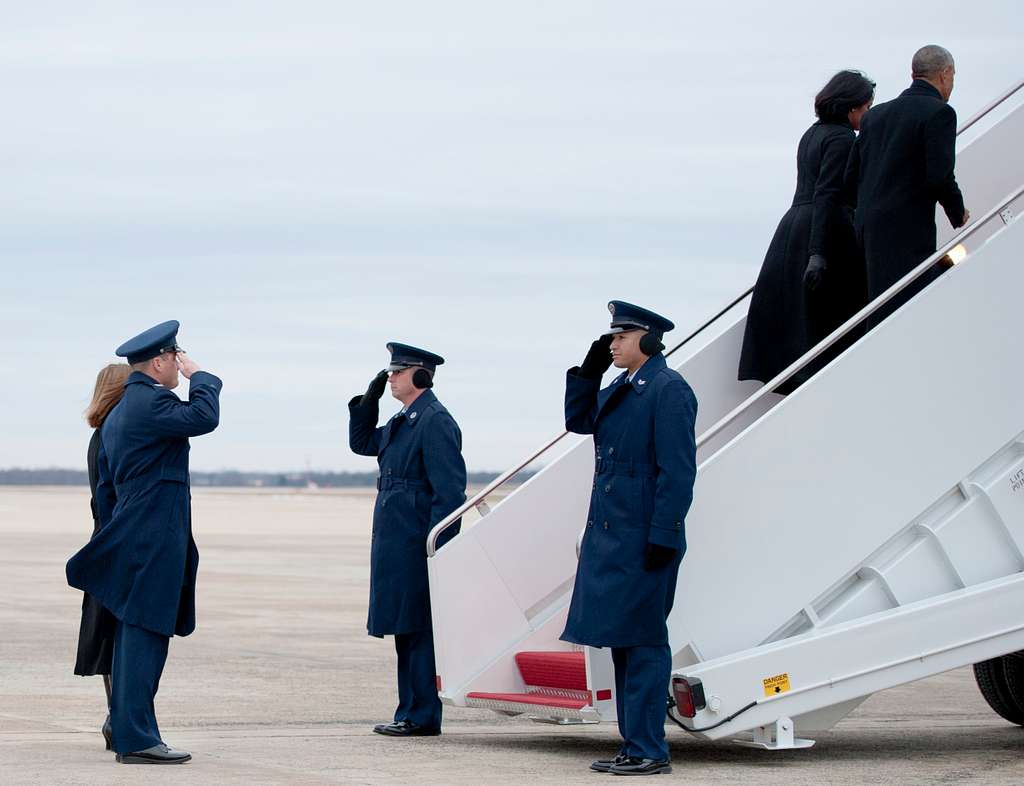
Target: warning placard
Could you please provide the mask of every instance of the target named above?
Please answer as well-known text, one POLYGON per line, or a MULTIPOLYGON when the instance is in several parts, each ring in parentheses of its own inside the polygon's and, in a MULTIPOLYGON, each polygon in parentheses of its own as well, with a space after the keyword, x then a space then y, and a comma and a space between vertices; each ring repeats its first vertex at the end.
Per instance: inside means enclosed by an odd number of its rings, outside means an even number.
POLYGON ((765 696, 772 696, 783 693, 788 692, 791 687, 788 673, 784 673, 762 679, 765 696))

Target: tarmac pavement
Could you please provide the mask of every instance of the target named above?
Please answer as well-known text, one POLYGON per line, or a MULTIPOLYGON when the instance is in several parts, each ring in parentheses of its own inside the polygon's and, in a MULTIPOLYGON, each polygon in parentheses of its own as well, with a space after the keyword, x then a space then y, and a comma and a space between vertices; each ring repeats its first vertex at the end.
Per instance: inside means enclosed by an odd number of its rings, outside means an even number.
MULTIPOLYGON (((371 725, 390 719, 395 700, 393 643, 365 635, 371 491, 272 491, 194 490, 194 528, 201 555, 198 589, 198 629, 191 637, 173 639, 156 707, 165 742, 193 752, 190 764, 164 767, 117 765, 98 732, 106 711, 100 679, 72 675, 82 595, 66 586, 63 564, 91 532, 87 489, 0 487, 0 783, 5 784, 456 784, 593 784, 613 777, 590 772, 589 761, 614 754, 618 737, 614 725, 555 727, 477 710, 446 708, 444 734, 436 738, 394 739, 372 734, 371 725)), ((669 727, 674 773, 656 780, 711 784, 1024 784, 1024 730, 995 716, 979 694, 968 668, 874 695, 809 750, 768 752, 697 740, 669 727)))

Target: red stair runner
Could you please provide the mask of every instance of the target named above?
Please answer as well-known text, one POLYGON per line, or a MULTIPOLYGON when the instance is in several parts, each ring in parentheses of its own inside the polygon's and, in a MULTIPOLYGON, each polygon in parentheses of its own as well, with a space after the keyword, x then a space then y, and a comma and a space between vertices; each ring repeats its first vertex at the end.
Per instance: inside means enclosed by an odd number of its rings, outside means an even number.
POLYGON ((587 689, 585 660, 583 652, 521 652, 516 654, 515 660, 528 689, 527 693, 495 693, 473 692, 467 694, 467 698, 579 710, 590 704, 590 695, 587 689), (565 691, 567 695, 552 695, 551 689, 565 691), (584 692, 587 696, 577 695, 584 692))
POLYGON ((527 686, 587 691, 585 659, 583 652, 521 652, 515 655, 517 666, 527 686))

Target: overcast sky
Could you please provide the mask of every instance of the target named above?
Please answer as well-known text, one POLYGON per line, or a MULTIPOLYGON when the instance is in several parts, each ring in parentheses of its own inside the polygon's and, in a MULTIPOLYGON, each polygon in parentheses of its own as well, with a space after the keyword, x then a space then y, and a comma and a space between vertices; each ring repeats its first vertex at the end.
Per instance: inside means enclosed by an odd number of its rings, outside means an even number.
POLYGON ((0 49, 4 107, 0 220, 0 386, 0 467, 84 466, 89 431, 81 418, 97 372, 123 340, 164 319, 181 320, 180 342, 200 364, 225 380, 219 431, 192 442, 195 469, 373 469, 373 461, 348 452, 346 404, 386 362, 388 339, 417 344, 446 356, 435 390, 462 426, 467 462, 474 469, 503 469, 562 428, 563 375, 607 324, 606 300, 617 298, 645 304, 677 321, 679 337, 753 282, 777 221, 793 196, 796 141, 813 120, 812 97, 835 70, 860 67, 878 82, 877 101, 888 100, 909 84, 909 57, 920 44, 941 42, 957 57, 957 83, 952 102, 964 120, 1020 76, 1024 18, 1016 2, 849 3, 517 2, 57 2, 5 3, 0 49))

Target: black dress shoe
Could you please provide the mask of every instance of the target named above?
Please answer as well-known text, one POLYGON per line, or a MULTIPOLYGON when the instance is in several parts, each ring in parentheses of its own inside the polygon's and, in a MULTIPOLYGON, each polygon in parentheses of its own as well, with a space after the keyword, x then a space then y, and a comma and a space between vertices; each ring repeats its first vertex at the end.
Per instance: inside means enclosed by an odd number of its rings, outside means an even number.
POLYGON ((590 769, 599 772, 609 772, 612 766, 628 761, 629 757, 622 753, 615 755, 615 758, 606 760, 598 760, 591 763, 590 769))
POLYGON ((611 766, 609 772, 616 775, 642 775, 667 774, 673 772, 669 759, 657 760, 646 758, 630 757, 625 761, 611 766))
POLYGON ((110 715, 108 714, 104 723, 101 728, 101 732, 105 740, 106 750, 112 750, 112 731, 110 715))
POLYGON ((187 752, 170 748, 166 744, 161 743, 146 749, 130 753, 116 753, 116 762, 127 764, 181 764, 191 760, 191 754, 187 752))
POLYGON ((437 736, 441 734, 440 728, 435 728, 420 726, 407 720, 403 720, 385 724, 378 724, 372 729, 376 733, 388 736, 406 737, 417 736, 437 736))

